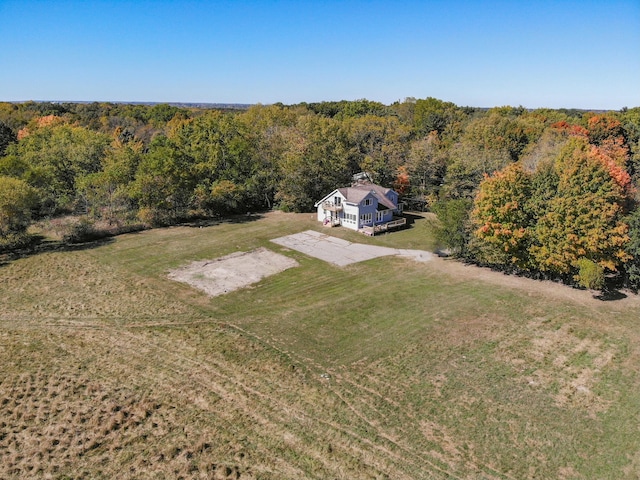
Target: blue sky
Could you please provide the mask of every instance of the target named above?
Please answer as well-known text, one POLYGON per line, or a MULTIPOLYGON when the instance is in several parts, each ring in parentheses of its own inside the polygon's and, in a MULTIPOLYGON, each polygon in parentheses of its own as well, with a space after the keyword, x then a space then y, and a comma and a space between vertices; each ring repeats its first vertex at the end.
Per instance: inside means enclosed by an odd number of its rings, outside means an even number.
POLYGON ((0 101, 47 100, 142 101, 237 103, 290 103, 366 98, 387 104, 409 97, 434 97, 461 105, 485 107, 508 105, 530 107, 610 109, 640 106, 640 0, 578 1, 463 1, 459 0, 379 1, 245 1, 66 1, 0 0, 0 101))

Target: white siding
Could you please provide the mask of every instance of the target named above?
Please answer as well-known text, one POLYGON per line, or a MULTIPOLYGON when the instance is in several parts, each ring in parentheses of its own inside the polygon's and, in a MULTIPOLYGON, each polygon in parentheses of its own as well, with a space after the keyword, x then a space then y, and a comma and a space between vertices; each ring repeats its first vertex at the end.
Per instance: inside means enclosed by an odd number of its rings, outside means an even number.
POLYGON ((354 230, 358 230, 358 206, 353 204, 343 203, 344 208, 343 212, 342 226, 354 230))
MULTIPOLYGON (((361 204, 347 203, 346 198, 336 189, 317 203, 317 217, 318 221, 322 222, 331 217, 340 219, 340 224, 344 227, 355 230, 358 230, 365 226, 370 226, 388 222, 393 220, 394 211, 391 209, 378 211, 378 198, 372 193, 367 194, 359 203, 361 204), (325 201, 336 205, 336 197, 339 197, 342 210, 335 212, 328 211, 325 207, 325 201)), ((390 201, 397 205, 398 195, 395 191, 389 190, 385 195, 390 201)))
POLYGON ((332 212, 325 209, 325 203, 328 202, 332 204, 336 204, 336 199, 339 199, 340 204, 344 206, 345 204, 345 199, 343 195, 337 190, 336 190, 325 197, 322 201, 318 202, 317 207, 317 221, 323 222, 333 214, 334 218, 336 217, 342 218, 343 212, 340 211, 336 212, 332 212))

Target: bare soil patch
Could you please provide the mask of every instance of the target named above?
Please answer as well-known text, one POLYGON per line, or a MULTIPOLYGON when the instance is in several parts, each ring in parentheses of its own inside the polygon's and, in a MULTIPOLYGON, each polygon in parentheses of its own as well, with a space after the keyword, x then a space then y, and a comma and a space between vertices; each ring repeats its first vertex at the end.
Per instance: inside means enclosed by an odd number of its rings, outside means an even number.
POLYGON ((250 285, 257 282, 266 277, 299 265, 296 260, 271 251, 265 248, 261 248, 248 252, 236 252, 218 259, 192 262, 188 265, 172 271, 168 275, 171 279, 188 284, 212 297, 225 294, 250 285))

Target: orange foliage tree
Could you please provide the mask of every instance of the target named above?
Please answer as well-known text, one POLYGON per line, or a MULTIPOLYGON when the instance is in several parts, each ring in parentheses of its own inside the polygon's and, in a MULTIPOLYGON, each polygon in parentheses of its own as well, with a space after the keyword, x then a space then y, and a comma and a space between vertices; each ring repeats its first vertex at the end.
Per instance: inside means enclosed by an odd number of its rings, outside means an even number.
POLYGON ((613 272, 631 258, 625 250, 629 241, 628 226, 624 220, 631 193, 631 180, 624 167, 605 149, 591 145, 585 136, 572 136, 551 165, 540 164, 535 172, 529 174, 518 164, 512 164, 484 180, 475 199, 472 219, 474 226, 475 249, 478 259, 497 265, 537 270, 561 276, 576 275, 585 259, 613 272), (544 193, 545 201, 539 201, 538 197, 544 193))
POLYGON ((528 252, 531 239, 531 217, 527 203, 531 195, 531 175, 524 171, 520 164, 510 164, 502 170, 484 178, 474 202, 474 208, 471 214, 471 218, 474 225, 474 236, 481 241, 477 246, 480 259, 493 264, 508 265, 514 265, 522 269, 529 268, 529 257, 528 252))
POLYGON ((628 257, 624 250, 629 238, 627 234, 628 226, 623 220, 627 198, 627 193, 612 176, 605 164, 592 154, 591 147, 584 138, 574 138, 564 148, 555 163, 554 168, 558 176, 557 194, 547 203, 544 211, 535 227, 535 241, 530 250, 534 261, 540 270, 561 274, 568 274, 575 270, 578 261, 582 258, 586 258, 611 271, 615 271, 628 257))

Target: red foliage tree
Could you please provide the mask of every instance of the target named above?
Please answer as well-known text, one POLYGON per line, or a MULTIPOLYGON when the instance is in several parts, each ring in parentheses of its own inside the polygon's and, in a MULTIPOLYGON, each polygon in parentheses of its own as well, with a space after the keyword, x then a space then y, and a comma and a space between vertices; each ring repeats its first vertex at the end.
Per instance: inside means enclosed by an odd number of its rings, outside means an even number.
POLYGON ((394 184, 394 188, 400 195, 404 195, 408 190, 410 186, 410 177, 406 166, 400 166, 397 171, 397 175, 394 184))

